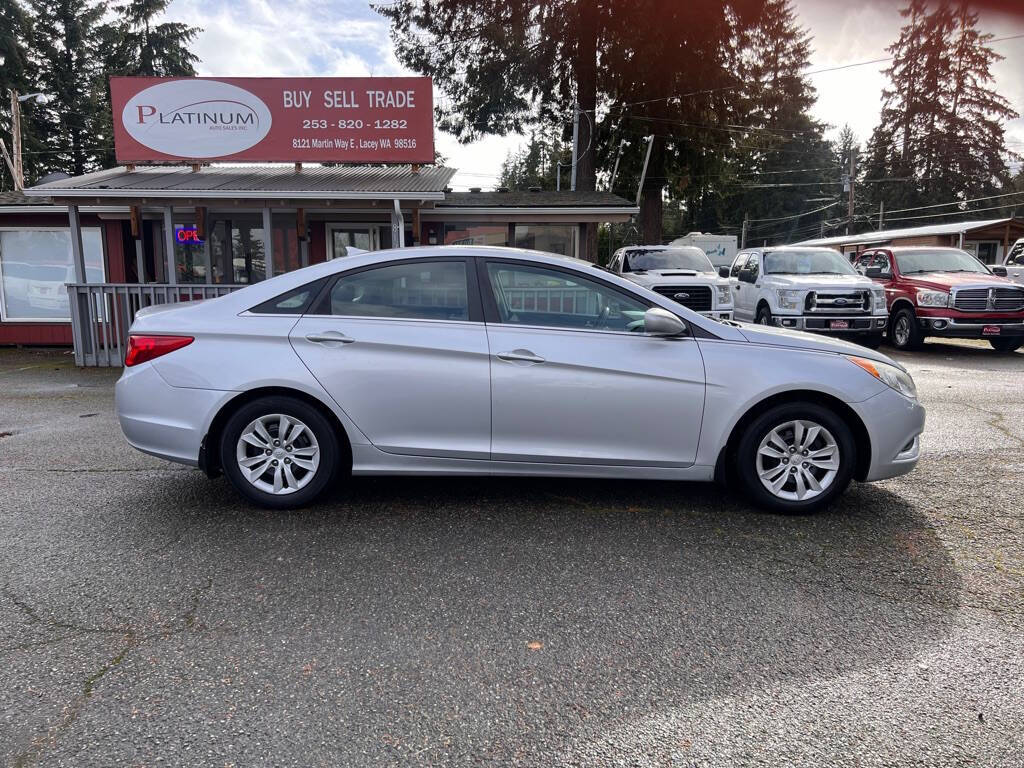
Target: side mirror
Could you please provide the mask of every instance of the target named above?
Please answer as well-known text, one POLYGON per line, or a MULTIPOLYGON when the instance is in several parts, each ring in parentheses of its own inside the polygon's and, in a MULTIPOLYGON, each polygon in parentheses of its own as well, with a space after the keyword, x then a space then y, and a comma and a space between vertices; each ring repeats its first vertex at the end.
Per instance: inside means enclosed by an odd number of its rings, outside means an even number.
POLYGON ((687 330, 686 324, 675 315, 660 307, 653 307, 644 312, 644 332, 649 335, 665 337, 673 337, 685 334, 687 330))
POLYGON ((993 274, 1002 277, 1007 277, 1008 275, 1007 269, 1003 266, 992 266, 991 270, 993 274))
POLYGON ((739 281, 747 283, 752 283, 754 282, 752 270, 744 268, 739 271, 738 276, 739 281))
POLYGON ((730 266, 718 266, 718 273, 721 278, 730 278, 730 266))
POLYGON ((877 278, 881 277, 882 273, 882 268, 879 266, 870 266, 865 268, 864 273, 867 277, 872 278, 877 278))

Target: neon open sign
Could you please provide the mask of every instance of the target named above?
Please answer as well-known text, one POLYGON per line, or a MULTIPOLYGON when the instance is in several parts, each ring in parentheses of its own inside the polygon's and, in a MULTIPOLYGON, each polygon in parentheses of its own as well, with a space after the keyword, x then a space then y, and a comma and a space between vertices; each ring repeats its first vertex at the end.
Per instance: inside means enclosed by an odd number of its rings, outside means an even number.
POLYGON ((205 241, 199 237, 198 229, 194 226, 176 225, 175 232, 176 241, 181 244, 191 244, 202 245, 205 241))

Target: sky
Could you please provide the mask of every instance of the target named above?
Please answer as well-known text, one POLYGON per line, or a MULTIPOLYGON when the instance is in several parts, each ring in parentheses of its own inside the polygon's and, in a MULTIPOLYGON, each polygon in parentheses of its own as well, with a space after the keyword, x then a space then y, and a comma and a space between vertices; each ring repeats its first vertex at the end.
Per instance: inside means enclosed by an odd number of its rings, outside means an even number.
MULTIPOLYGON (((404 68, 394 55, 387 21, 361 0, 173 0, 166 14, 169 19, 204 28, 192 46, 200 61, 198 74, 208 76, 380 76, 414 74, 404 68)), ((793 0, 800 22, 813 38, 810 72, 887 57, 885 48, 895 40, 902 23, 899 0, 793 0)), ((862 142, 868 138, 879 117, 881 91, 887 82, 881 72, 884 62, 809 75, 819 97, 812 114, 831 127, 830 137, 848 123, 862 142)), ((462 190, 474 186, 492 189, 507 153, 522 145, 523 136, 489 137, 465 146, 438 130, 435 143, 449 166, 459 169, 452 186, 462 190)), ((995 50, 1007 58, 994 66, 995 86, 1018 112, 1024 113, 1024 38, 992 44, 995 50)), ((983 11, 978 26, 999 38, 1024 33, 1024 15, 1014 17, 983 11)), ((1007 125, 1007 147, 1024 155, 1024 117, 1007 125)))

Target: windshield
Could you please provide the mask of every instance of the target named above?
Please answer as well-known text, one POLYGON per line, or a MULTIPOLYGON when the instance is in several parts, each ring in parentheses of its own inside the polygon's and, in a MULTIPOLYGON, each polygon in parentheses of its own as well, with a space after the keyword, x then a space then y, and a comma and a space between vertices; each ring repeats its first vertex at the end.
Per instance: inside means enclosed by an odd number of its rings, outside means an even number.
POLYGON ((846 257, 833 250, 824 249, 820 250, 802 250, 798 251, 774 250, 765 253, 764 261, 766 274, 841 274, 856 275, 857 273, 846 257))
POLYGON ((707 256, 701 249, 694 247, 683 247, 658 250, 639 250, 627 251, 623 266, 623 272, 653 270, 669 270, 673 269, 690 270, 701 272, 713 272, 714 268, 707 256))
POLYGON ((899 271, 903 274, 908 274, 934 272, 963 272, 988 274, 987 268, 974 257, 963 251, 952 249, 929 251, 917 251, 898 253, 895 256, 899 271))

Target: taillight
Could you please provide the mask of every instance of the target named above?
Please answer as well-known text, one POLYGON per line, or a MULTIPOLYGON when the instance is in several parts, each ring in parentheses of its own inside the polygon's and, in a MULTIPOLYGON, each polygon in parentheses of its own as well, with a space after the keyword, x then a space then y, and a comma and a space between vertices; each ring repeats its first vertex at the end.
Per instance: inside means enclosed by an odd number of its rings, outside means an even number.
POLYGON ((156 358, 191 344, 195 338, 188 336, 151 335, 137 335, 133 334, 129 336, 124 366, 130 367, 156 358))

